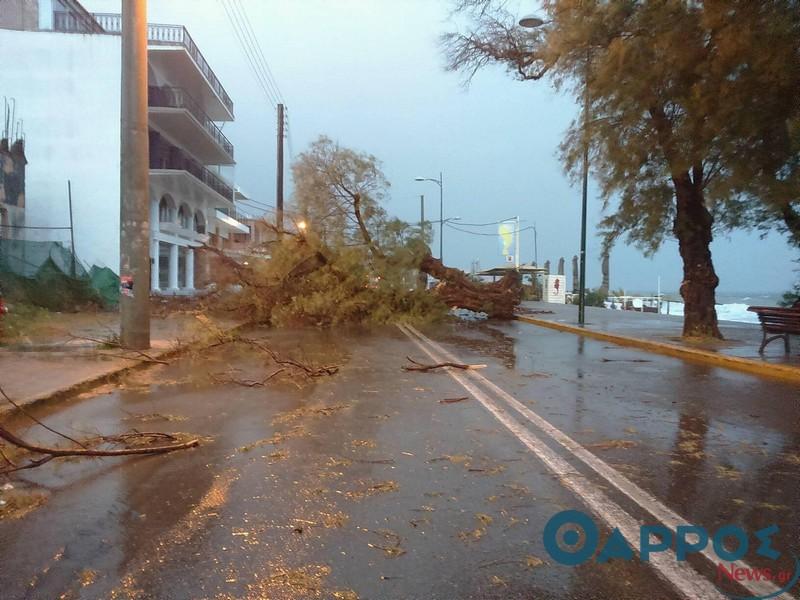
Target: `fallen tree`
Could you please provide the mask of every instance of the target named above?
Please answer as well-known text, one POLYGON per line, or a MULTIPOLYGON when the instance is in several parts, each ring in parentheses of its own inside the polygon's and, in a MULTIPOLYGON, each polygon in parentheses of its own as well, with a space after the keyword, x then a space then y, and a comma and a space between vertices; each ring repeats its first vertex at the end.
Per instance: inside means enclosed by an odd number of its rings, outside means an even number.
POLYGON ((421 271, 440 281, 433 291, 447 306, 467 309, 476 312, 486 313, 490 318, 505 319, 513 319, 514 312, 521 300, 522 290, 520 274, 514 271, 505 274, 499 281, 491 283, 476 282, 468 277, 460 270, 445 266, 441 261, 428 254, 422 260, 419 267, 421 271))
POLYGON ((509 273, 497 282, 488 284, 470 279, 461 271, 444 265, 430 254, 431 229, 424 222, 418 229, 396 218, 389 218, 381 205, 389 186, 375 157, 345 148, 322 136, 305 152, 299 155, 293 166, 296 212, 286 212, 295 225, 287 230, 265 221, 263 225, 273 230, 276 239, 255 250, 252 259, 238 261, 213 247, 205 247, 202 251, 213 253, 242 289, 231 300, 232 308, 244 310, 249 319, 276 325, 366 323, 435 320, 454 307, 485 313, 491 318, 510 319, 521 299, 520 275, 516 272, 509 273), (430 292, 420 282, 427 278, 422 274, 430 275, 439 282, 430 292), (256 258, 268 254, 269 261, 256 258))

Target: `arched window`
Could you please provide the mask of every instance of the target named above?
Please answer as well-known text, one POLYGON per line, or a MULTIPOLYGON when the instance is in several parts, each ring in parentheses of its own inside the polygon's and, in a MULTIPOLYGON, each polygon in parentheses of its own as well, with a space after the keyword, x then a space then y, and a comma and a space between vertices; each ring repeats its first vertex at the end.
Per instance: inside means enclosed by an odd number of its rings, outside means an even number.
POLYGON ((204 214, 200 211, 196 211, 194 217, 194 228, 193 226, 195 232, 201 234, 205 234, 206 230, 204 214))
POLYGON ((182 204, 178 212, 178 222, 181 228, 190 229, 192 224, 192 220, 191 211, 186 204, 182 204))
POLYGON ((173 215, 174 207, 174 203, 168 195, 163 195, 159 203, 159 222, 172 222, 174 219, 173 215))

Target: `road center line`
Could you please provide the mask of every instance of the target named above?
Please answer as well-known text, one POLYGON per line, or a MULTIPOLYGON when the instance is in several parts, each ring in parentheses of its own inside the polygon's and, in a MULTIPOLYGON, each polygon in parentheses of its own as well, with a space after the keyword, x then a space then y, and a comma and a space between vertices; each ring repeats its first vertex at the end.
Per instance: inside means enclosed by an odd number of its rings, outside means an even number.
MULTIPOLYGON (((678 525, 686 525, 688 521, 669 508, 656 498, 638 486, 563 432, 524 405, 493 382, 475 370, 469 370, 466 374, 476 381, 482 383, 491 391, 507 402, 511 407, 596 472, 615 488, 633 501, 663 524, 674 531, 678 525)), ((769 581, 742 581, 740 584, 755 596, 769 596, 781 590, 769 581)), ((449 361, 460 362, 457 357, 413 327, 409 325, 407 327, 417 338, 437 351, 449 361)), ((700 553, 715 566, 724 561, 710 548, 706 548, 700 553)), ((744 561, 734 561, 733 566, 752 571, 752 567, 744 561)), ((794 596, 787 592, 775 597, 780 600, 795 600, 794 596)))
MULTIPOLYGON (((582 500, 596 516, 603 520, 609 528, 617 527, 628 543, 634 548, 638 547, 640 523, 610 499, 530 431, 509 415, 463 375, 449 368, 448 374, 483 405, 487 410, 533 453, 558 477, 560 482, 582 500)), ((684 562, 678 562, 670 551, 652 555, 649 563, 659 577, 685 597, 698 600, 714 599, 721 600, 725 598, 709 581, 684 562)), ((397 325, 411 341, 434 361, 441 362, 441 358, 424 343, 414 328, 397 325)))

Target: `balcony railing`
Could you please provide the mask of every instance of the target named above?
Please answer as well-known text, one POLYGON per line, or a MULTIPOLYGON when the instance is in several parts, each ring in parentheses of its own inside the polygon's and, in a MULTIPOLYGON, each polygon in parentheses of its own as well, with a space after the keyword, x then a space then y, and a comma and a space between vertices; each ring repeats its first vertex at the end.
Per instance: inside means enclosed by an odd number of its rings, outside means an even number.
POLYGON ((149 86, 148 91, 148 105, 155 107, 182 108, 188 110, 201 124, 217 143, 221 145, 227 154, 233 159, 234 155, 234 149, 233 145, 214 122, 203 111, 200 104, 184 89, 176 87, 159 87, 149 86))
POLYGON ((53 29, 58 32, 79 33, 104 33, 103 29, 89 12, 84 13, 79 11, 54 11, 53 16, 53 29))
POLYGON ((229 185, 221 178, 177 149, 173 149, 168 158, 158 160, 151 152, 150 163, 150 169, 161 170, 182 170, 188 172, 227 200, 233 202, 233 188, 229 185))
MULTIPOLYGON (((180 25, 148 24, 147 31, 148 44, 161 45, 181 46, 187 51, 219 97, 232 115, 234 106, 232 101, 205 59, 185 27, 180 25)), ((93 17, 106 32, 112 34, 121 34, 122 28, 121 14, 94 13, 93 17)))

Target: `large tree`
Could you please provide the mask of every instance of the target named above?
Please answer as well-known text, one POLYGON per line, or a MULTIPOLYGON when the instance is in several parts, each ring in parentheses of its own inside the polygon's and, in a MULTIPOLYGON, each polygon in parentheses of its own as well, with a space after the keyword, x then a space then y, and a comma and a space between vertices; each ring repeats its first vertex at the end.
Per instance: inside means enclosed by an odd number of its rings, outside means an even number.
POLYGON ((796 0, 769 1, 735 0, 702 1, 694 0, 544 0, 543 25, 534 30, 519 28, 506 0, 460 0, 455 10, 468 17, 469 29, 444 35, 449 68, 466 72, 470 77, 487 64, 501 64, 522 81, 548 78, 558 87, 568 86, 587 101, 588 119, 576 118, 562 143, 562 155, 568 170, 576 174, 587 145, 594 173, 600 185, 607 214, 602 223, 607 245, 622 237, 653 254, 670 235, 677 239, 684 273, 680 291, 685 303, 684 336, 720 336, 714 304, 718 281, 709 249, 715 230, 780 222, 791 231, 798 215, 797 174, 798 146, 795 126, 800 110, 800 6, 796 0))
POLYGON ((382 171, 380 163, 374 156, 347 148, 325 136, 320 136, 306 151, 300 154, 292 165, 294 187, 294 202, 299 213, 327 245, 365 244, 372 250, 378 249, 373 240, 387 216, 381 205, 387 194, 390 185, 382 171))

